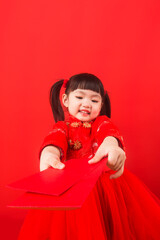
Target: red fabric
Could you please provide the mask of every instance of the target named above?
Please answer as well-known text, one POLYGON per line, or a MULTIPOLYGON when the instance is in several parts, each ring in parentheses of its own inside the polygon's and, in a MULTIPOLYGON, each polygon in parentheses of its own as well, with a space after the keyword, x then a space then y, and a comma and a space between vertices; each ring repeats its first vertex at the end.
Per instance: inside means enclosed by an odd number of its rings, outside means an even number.
POLYGON ((123 138, 120 133, 118 129, 111 121, 108 117, 104 116, 99 116, 99 117, 95 123, 95 127, 93 133, 94 136, 95 134, 95 138, 97 141, 99 147, 100 145, 106 136, 111 136, 115 137, 118 141, 119 142, 119 146, 123 148, 125 151, 125 148, 123 138))
POLYGON ((68 148, 67 139, 67 135, 68 131, 67 126, 64 122, 58 121, 54 126, 52 130, 46 137, 42 145, 39 154, 39 158, 41 153, 41 152, 45 146, 49 145, 53 145, 59 147, 57 148, 61 149, 61 158, 65 159, 66 158, 67 146, 68 148))
POLYGON ((124 144, 123 139, 118 130, 107 116, 101 116, 97 117, 95 121, 90 122, 92 127, 90 128, 86 128, 81 125, 77 127, 72 127, 71 124, 76 123, 81 123, 81 121, 69 115, 70 116, 66 116, 66 120, 57 122, 53 127, 53 129, 44 140, 44 141, 41 147, 39 155, 40 157, 41 152, 45 146, 52 145, 56 146, 60 148, 62 153, 61 160, 64 162, 66 159, 66 151, 67 153, 67 160, 71 159, 72 158, 79 158, 79 156, 84 157, 93 155, 97 149, 95 146, 99 146, 101 144, 105 137, 110 136, 116 137, 121 147, 124 148, 124 144), (69 140, 75 141, 79 140, 82 144, 82 148, 76 151, 69 148, 67 149, 69 140))
MULTIPOLYGON (((125 168, 123 175, 116 179, 109 179, 109 176, 112 171, 102 173, 93 189, 80 209, 56 211, 42 210, 39 209, 30 211, 22 227, 18 240, 45 240, 49 239, 64 240, 95 240, 99 239, 104 240, 115 240, 119 239, 136 240, 160 240, 160 230, 159 226, 160 220, 160 200, 134 175, 125 168)), ((115 128, 107 117, 101 116, 92 123, 92 128, 86 128, 82 125, 78 127, 71 127, 71 125, 67 125, 69 131, 66 139, 70 138, 73 142, 78 139, 81 143, 83 147, 78 150, 73 150, 72 148, 68 148, 67 153, 67 161, 72 156, 77 157, 90 156, 90 154, 94 154, 96 144, 100 144, 105 136, 115 136, 123 147, 123 141, 117 129, 115 128)), ((53 144, 46 137, 43 147, 48 144, 53 144)), ((70 123, 75 122, 75 119, 70 119, 70 123)), ((61 143, 62 151, 63 149, 62 143, 61 143)))

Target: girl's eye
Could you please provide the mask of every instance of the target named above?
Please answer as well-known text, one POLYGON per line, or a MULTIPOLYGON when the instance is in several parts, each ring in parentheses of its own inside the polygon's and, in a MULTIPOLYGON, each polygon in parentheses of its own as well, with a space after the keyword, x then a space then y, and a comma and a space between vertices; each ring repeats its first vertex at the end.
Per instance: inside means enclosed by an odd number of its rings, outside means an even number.
POLYGON ((98 103, 98 101, 96 100, 91 100, 93 101, 91 102, 98 103))
POLYGON ((82 99, 82 97, 80 96, 75 96, 77 97, 75 98, 82 99))

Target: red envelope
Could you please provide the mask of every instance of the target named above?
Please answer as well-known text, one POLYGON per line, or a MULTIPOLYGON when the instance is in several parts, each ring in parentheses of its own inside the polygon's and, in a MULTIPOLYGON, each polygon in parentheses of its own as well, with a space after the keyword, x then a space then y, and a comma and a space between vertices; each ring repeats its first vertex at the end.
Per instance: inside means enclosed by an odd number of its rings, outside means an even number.
POLYGON ((59 196, 51 196, 42 194, 30 193, 28 192, 13 202, 12 204, 8 205, 9 207, 26 208, 35 208, 50 209, 54 210, 61 209, 65 210, 66 209, 72 209, 79 208, 81 207, 91 191, 95 185, 99 177, 104 169, 106 165, 106 159, 104 159, 99 162, 95 168, 87 174, 86 174, 82 177, 80 181, 75 184, 62 194, 59 196))
MULTIPOLYGON (((96 168, 100 163, 101 165, 101 161, 95 164, 88 164, 89 159, 85 158, 81 159, 73 159, 66 161, 65 166, 65 168, 61 170, 52 168, 50 168, 42 172, 39 172, 33 175, 23 179, 10 184, 7 186, 14 188, 24 190, 28 192, 31 192, 44 194, 53 195, 57 196, 63 193, 79 181, 86 174, 88 174, 96 168)), ((102 160, 106 162, 106 157, 105 160, 102 160)))

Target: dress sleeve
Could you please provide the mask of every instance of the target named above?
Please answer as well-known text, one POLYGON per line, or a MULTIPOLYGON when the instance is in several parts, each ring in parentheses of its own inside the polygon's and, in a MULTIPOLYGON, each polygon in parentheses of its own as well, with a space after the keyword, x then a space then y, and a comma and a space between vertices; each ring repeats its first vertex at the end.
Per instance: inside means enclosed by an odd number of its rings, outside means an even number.
POLYGON ((68 134, 67 127, 65 123, 61 121, 59 121, 54 125, 52 130, 45 138, 40 148, 39 155, 39 159, 41 154, 41 153, 43 149, 47 146, 52 145, 58 148, 59 148, 61 155, 61 160, 64 161, 62 160, 66 159, 66 154, 68 146, 67 135, 68 134))
POLYGON ((107 136, 111 136, 116 138, 118 141, 120 147, 124 150, 125 150, 125 148, 123 138, 120 133, 118 129, 111 121, 107 116, 100 116, 99 115, 98 120, 95 124, 95 128, 94 131, 95 138, 98 144, 99 147, 103 141, 107 136))

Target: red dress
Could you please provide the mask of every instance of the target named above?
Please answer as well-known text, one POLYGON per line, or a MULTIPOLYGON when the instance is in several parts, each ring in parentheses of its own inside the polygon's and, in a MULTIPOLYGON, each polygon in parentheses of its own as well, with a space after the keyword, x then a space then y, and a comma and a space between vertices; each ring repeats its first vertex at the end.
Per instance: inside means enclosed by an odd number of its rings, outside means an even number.
MULTIPOLYGON (((23 224, 18 240, 105 240, 160 240, 160 200, 148 189, 146 185, 142 182, 134 175, 125 168, 122 176, 116 179, 109 179, 110 174, 114 172, 107 169, 102 173, 93 189, 80 209, 68 210, 30 210, 23 224)), ((123 140, 117 129, 106 116, 99 116, 96 120, 89 123, 83 123, 70 115, 65 121, 56 123, 53 129, 45 139, 41 149, 48 145, 53 145, 59 147, 61 154, 61 161, 64 162, 69 159, 76 158, 89 157, 93 155, 106 136, 113 136, 117 138, 120 146, 124 149, 123 140)))

